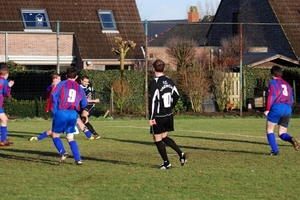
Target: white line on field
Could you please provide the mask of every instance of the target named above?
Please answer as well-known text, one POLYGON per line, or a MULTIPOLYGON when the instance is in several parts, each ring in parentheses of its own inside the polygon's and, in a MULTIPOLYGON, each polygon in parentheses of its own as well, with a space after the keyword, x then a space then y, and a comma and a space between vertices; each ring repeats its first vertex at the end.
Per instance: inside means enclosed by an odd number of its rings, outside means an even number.
MULTIPOLYGON (((208 131, 194 130, 183 130, 177 129, 176 128, 175 133, 178 132, 190 132, 201 133, 219 135, 236 136, 248 138, 255 138, 266 139, 266 136, 255 136, 244 134, 237 134, 229 133, 213 132, 208 131)), ((123 128, 127 128, 144 129, 149 129, 149 127, 145 127, 131 126, 110 126, 112 127, 123 128)), ((279 140, 278 137, 277 140, 279 140)))

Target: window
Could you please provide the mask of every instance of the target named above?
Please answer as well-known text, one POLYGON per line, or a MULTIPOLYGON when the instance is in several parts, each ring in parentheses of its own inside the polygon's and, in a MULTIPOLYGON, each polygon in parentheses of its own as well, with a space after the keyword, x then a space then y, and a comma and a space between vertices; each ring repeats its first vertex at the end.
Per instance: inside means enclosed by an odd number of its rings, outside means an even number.
POLYGON ((50 29, 50 25, 47 13, 45 9, 21 9, 21 12, 25 28, 26 29, 50 29))
POLYGON ((114 17, 112 11, 108 10, 98 10, 99 20, 100 18, 102 29, 105 30, 117 30, 117 28, 114 17))

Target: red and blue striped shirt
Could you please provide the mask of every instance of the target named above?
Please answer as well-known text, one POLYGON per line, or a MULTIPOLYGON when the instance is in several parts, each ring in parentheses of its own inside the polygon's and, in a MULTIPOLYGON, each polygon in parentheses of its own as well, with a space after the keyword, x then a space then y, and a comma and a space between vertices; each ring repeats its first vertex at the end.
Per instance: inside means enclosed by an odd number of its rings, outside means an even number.
POLYGON ((12 87, 9 87, 7 79, 3 78, 5 77, 0 76, 0 108, 3 108, 3 102, 5 97, 9 97, 10 96, 11 88, 12 87))
POLYGON ((88 102, 84 91, 77 82, 73 80, 68 79, 64 81, 62 81, 55 87, 53 89, 50 96, 50 109, 53 113, 57 110, 75 110, 79 111, 84 108, 88 105, 88 102))
POLYGON ((266 107, 266 111, 269 111, 271 108, 273 104, 277 104, 281 103, 286 104, 292 106, 293 102, 294 102, 293 97, 293 93, 292 89, 288 83, 282 79, 281 78, 277 78, 270 81, 268 88, 267 102, 266 107))

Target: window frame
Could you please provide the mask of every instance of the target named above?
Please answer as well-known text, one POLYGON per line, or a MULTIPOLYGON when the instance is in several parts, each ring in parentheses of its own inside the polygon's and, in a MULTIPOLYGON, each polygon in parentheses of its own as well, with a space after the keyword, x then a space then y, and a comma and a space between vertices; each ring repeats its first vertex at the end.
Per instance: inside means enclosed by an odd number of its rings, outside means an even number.
POLYGON ((102 30, 118 30, 114 16, 112 10, 99 10, 97 11, 99 19, 101 23, 102 30), (103 21, 101 15, 103 14, 109 14, 111 19, 112 20, 105 22, 107 21, 103 21), (107 24, 112 24, 112 27, 108 27, 104 25, 107 24))
POLYGON ((51 29, 51 27, 48 15, 46 9, 35 9, 21 8, 20 10, 23 21, 23 22, 25 29, 51 29), (40 14, 40 15, 45 18, 42 22, 43 24, 40 26, 35 26, 29 25, 29 23, 33 23, 37 21, 26 21, 26 19, 24 15, 30 15, 30 13, 35 13, 35 17, 36 16, 40 14))

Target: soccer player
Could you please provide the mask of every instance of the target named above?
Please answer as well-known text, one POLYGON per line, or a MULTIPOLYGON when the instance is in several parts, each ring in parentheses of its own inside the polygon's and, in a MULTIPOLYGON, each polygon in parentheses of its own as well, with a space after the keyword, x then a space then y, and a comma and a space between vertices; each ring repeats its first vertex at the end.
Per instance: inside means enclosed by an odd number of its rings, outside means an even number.
POLYGON ((10 142, 8 137, 7 136, 7 130, 8 118, 4 111, 3 106, 3 102, 5 97, 9 97, 10 96, 11 88, 14 84, 14 82, 13 80, 7 81, 7 79, 9 75, 9 71, 8 67, 5 66, 7 65, 2 65, 0 69, 0 110, 1 128, 0 126, 1 132, 1 137, 0 146, 13 146, 13 142, 10 142))
POLYGON ((75 164, 80 165, 82 164, 79 148, 75 139, 74 138, 75 127, 77 122, 78 114, 79 111, 87 106, 88 102, 86 97, 84 91, 76 81, 78 74, 77 70, 73 67, 67 68, 67 80, 61 82, 52 90, 50 98, 50 108, 53 114, 52 130, 52 134, 53 142, 56 148, 60 154, 60 158, 59 163, 63 163, 68 156, 68 154, 65 149, 62 141, 60 138, 61 133, 66 133, 66 137, 75 160, 75 164))
POLYGON ((286 81, 282 79, 282 70, 280 66, 274 65, 270 70, 273 80, 269 81, 266 108, 265 114, 267 119, 266 124, 266 131, 268 142, 271 148, 271 151, 269 155, 278 155, 279 151, 276 141, 276 138, 274 132, 275 125, 278 124, 278 136, 283 140, 291 143, 296 151, 299 149, 299 145, 296 139, 288 134, 287 131, 290 119, 292 113, 293 95, 292 89, 286 81))
MULTIPOLYGON (((48 86, 46 90, 47 92, 47 102, 45 108, 45 112, 49 112, 50 108, 50 95, 54 87, 61 81, 61 75, 55 72, 51 74, 52 81, 51 85, 48 86)), ((94 137, 92 137, 92 134, 83 123, 80 118, 77 119, 77 124, 80 129, 89 139, 94 139, 94 137)), ((48 137, 52 135, 52 133, 51 129, 49 130, 47 130, 40 134, 40 135, 29 138, 29 141, 34 141, 41 140, 48 137)), ((79 132, 77 127, 75 127, 76 131, 75 130, 74 134, 78 134, 79 132)))
POLYGON ((81 82, 80 86, 84 89, 86 96, 88 100, 88 106, 87 106, 83 109, 80 112, 80 117, 82 121, 88 129, 92 132, 93 136, 92 139, 99 139, 100 137, 100 135, 95 131, 93 127, 88 120, 88 117, 92 114, 93 110, 94 112, 95 104, 100 102, 99 98, 97 98, 95 99, 94 93, 92 85, 89 81, 89 77, 88 76, 84 76, 81 78, 81 82))
POLYGON ((179 156, 180 163, 183 167, 187 160, 186 153, 182 152, 173 139, 167 136, 169 131, 174 131, 174 122, 172 109, 174 108, 179 98, 179 94, 175 85, 173 81, 168 77, 164 75, 165 64, 162 60, 158 59, 153 63, 153 67, 152 69, 156 77, 150 82, 149 87, 149 116, 150 132, 153 136, 154 142, 160 155, 164 162, 158 167, 161 169, 167 169, 171 168, 171 164, 169 161, 164 143, 171 147, 172 149, 176 151, 179 156))

